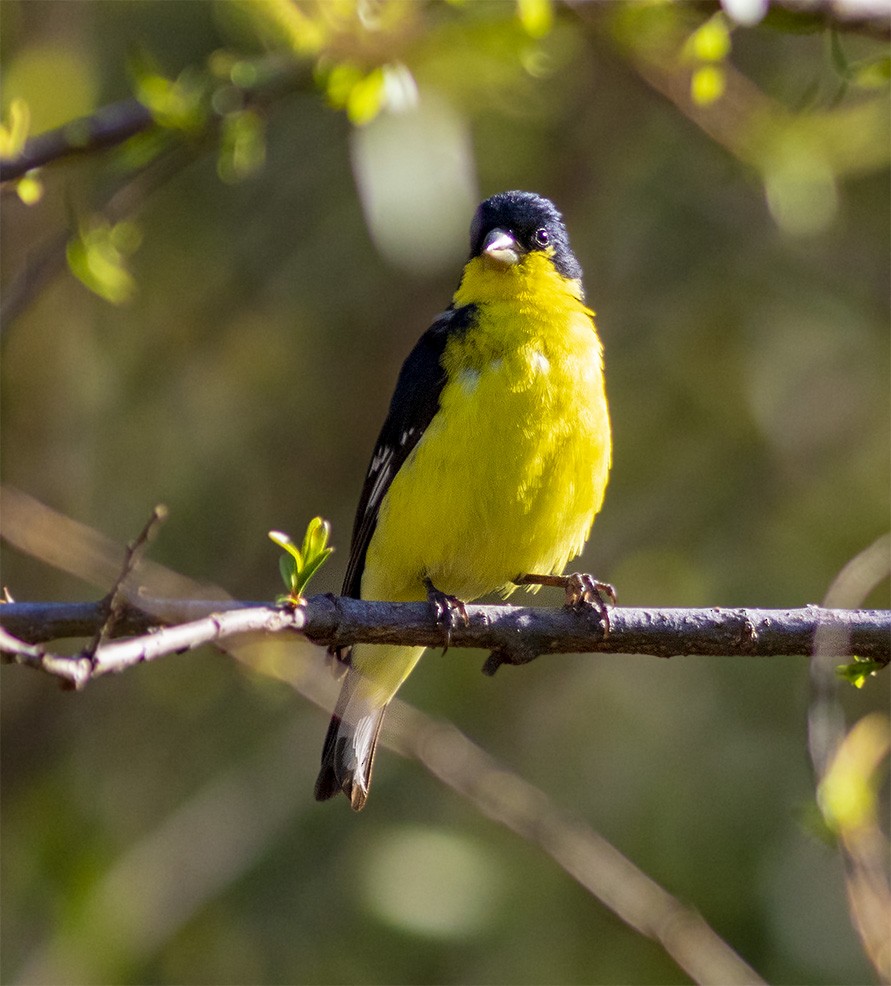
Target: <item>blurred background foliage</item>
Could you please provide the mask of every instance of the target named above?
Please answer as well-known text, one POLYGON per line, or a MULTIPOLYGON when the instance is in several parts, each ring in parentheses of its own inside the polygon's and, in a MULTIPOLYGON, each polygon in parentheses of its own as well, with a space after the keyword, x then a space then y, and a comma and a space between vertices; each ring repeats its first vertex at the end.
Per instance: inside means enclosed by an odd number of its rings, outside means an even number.
MULTIPOLYGON (((621 604, 798 606, 820 601, 842 566, 887 530, 889 518, 889 206, 888 19, 852 2, 809 9, 744 0, 716 4, 382 1, 2 2, 3 153, 14 157, 25 139, 135 94, 156 123, 112 150, 71 156, 3 189, 3 481, 124 543, 160 501, 171 510, 151 557, 240 598, 269 599, 281 590, 270 528, 299 534, 315 513, 331 519, 337 551, 313 589, 338 591, 363 472, 402 358, 454 289, 475 202, 506 187, 548 194, 564 212, 605 344, 616 450, 611 488, 581 566, 616 583, 621 604)), ((7 982, 490 983, 680 982, 686 978, 658 947, 633 933, 542 855, 476 813, 414 763, 383 752, 370 807, 362 816, 311 799, 326 718, 279 681, 209 651, 148 665, 74 696, 16 668, 3 671, 2 979, 7 982)), ((804 661, 586 657, 546 660, 484 680, 479 654, 428 655, 403 697, 455 725, 597 830, 705 918, 770 982, 861 983, 874 978, 847 916, 840 860, 819 829, 806 751, 807 675, 804 661)), ((98 591, 4 544, 3 581, 19 600, 95 598, 98 591)), ((851 721, 886 703, 886 682, 841 695, 851 721)), ((887 580, 862 604, 888 606, 887 580)))

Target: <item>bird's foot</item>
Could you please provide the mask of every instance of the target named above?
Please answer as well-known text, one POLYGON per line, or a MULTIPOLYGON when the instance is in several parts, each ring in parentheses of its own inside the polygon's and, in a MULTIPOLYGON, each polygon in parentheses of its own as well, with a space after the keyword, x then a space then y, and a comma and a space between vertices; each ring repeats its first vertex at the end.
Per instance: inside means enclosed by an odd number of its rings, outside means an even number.
POLYGON ((453 595, 446 594, 435 587, 430 579, 426 577, 425 582, 428 601, 431 607, 437 626, 442 627, 444 634, 444 653, 449 649, 452 631, 460 622, 465 626, 469 624, 469 619, 464 601, 453 595))
POLYGON ((596 610, 604 628, 604 637, 608 636, 610 629, 609 606, 616 606, 616 594, 613 585, 596 579, 587 573, 573 573, 565 577, 565 583, 564 588, 566 596, 565 606, 577 611, 587 606, 591 606, 596 610))
POLYGON ((586 607, 592 607, 597 613, 603 627, 604 638, 609 635, 610 629, 609 607, 616 605, 616 595, 614 587, 609 583, 598 580, 586 573, 573 573, 569 575, 540 575, 528 574, 519 576, 514 582, 519 585, 543 585, 563 588, 565 593, 565 606, 578 612, 586 607))

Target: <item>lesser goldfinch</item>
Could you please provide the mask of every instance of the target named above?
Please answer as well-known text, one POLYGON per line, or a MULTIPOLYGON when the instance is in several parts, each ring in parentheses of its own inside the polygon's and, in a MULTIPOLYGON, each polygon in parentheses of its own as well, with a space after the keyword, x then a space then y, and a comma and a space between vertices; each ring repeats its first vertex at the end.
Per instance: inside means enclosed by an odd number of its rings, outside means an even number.
MULTIPOLYGON (((373 453, 358 506, 343 594, 350 597, 394 601, 429 600, 440 611, 499 589, 506 597, 525 573, 560 574, 567 562, 581 552, 604 496, 611 460, 611 432, 603 372, 602 348, 590 309, 585 306, 580 267, 571 250, 562 217, 551 201, 529 192, 509 191, 489 198, 478 207, 470 229, 470 255, 449 308, 436 319, 407 356, 373 453)), ((343 790, 356 811, 367 801, 375 749, 386 708, 423 653, 424 648, 362 644, 341 656, 347 665, 345 681, 325 740, 314 796, 323 801, 343 790)))

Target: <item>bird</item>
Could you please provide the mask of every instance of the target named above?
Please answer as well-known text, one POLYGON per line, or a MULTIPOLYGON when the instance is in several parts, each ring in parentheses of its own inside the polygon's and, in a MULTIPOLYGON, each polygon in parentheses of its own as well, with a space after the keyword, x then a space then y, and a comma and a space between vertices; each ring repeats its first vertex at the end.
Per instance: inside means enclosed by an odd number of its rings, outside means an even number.
MULTIPOLYGON (((517 190, 499 193, 480 203, 470 226, 470 253, 449 307, 435 319, 405 359, 371 459, 357 507, 342 595, 353 598, 429 602, 446 631, 467 617, 463 603, 499 590, 505 598, 521 584, 533 592, 542 584, 564 584, 568 603, 591 602, 606 616, 604 594, 615 601, 611 586, 585 576, 554 580, 582 550, 604 498, 612 457, 611 425, 604 380, 602 345, 584 295, 581 267, 573 254, 562 215, 547 197, 517 190)), ((314 798, 322 802, 343 791, 356 811, 366 806, 377 743, 388 704, 421 658, 424 647, 358 644, 339 653, 344 679, 324 743, 314 798)))

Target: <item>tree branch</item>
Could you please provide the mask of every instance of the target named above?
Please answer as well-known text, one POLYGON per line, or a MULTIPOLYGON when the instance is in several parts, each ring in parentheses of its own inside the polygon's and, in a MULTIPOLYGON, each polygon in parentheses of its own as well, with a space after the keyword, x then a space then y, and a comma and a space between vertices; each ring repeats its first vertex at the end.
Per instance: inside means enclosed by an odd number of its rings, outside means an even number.
POLYGON ((469 801, 474 808, 548 855, 556 865, 632 929, 659 943, 672 960, 697 984, 765 984, 765 980, 711 928, 699 912, 666 890, 591 826, 555 804, 549 796, 490 755, 450 723, 437 720, 400 701, 396 727, 385 732, 383 743, 415 759, 435 777, 469 801))
POLYGON ((76 154, 83 154, 118 145, 133 136, 154 126, 155 122, 150 110, 135 98, 129 98, 97 109, 91 115, 74 120, 62 126, 30 138, 21 152, 14 157, 0 160, 0 182, 18 179, 31 170, 76 154))
MULTIPOLYGON (((320 646, 341 647, 359 642, 438 647, 444 643, 442 630, 431 617, 427 603, 374 602, 320 594, 296 609, 240 602, 156 600, 140 600, 140 609, 131 603, 121 608, 112 633, 138 635, 102 644, 95 651, 64 657, 47 652, 41 645, 57 638, 95 635, 105 618, 103 604, 6 603, 0 606, 0 625, 6 631, 0 641, 5 661, 23 664, 63 678, 70 687, 82 688, 90 679, 166 655, 252 633, 298 632, 320 646)), ((813 652, 815 635, 834 637, 833 651, 841 657, 853 653, 886 665, 891 659, 891 610, 832 610, 815 607, 785 610, 737 609, 611 609, 611 631, 605 639, 595 610, 468 605, 468 624, 452 628, 450 646, 488 649, 491 653, 482 670, 491 675, 503 664, 523 664, 547 653, 634 653, 665 657, 686 655, 773 656, 807 656, 813 652)))

